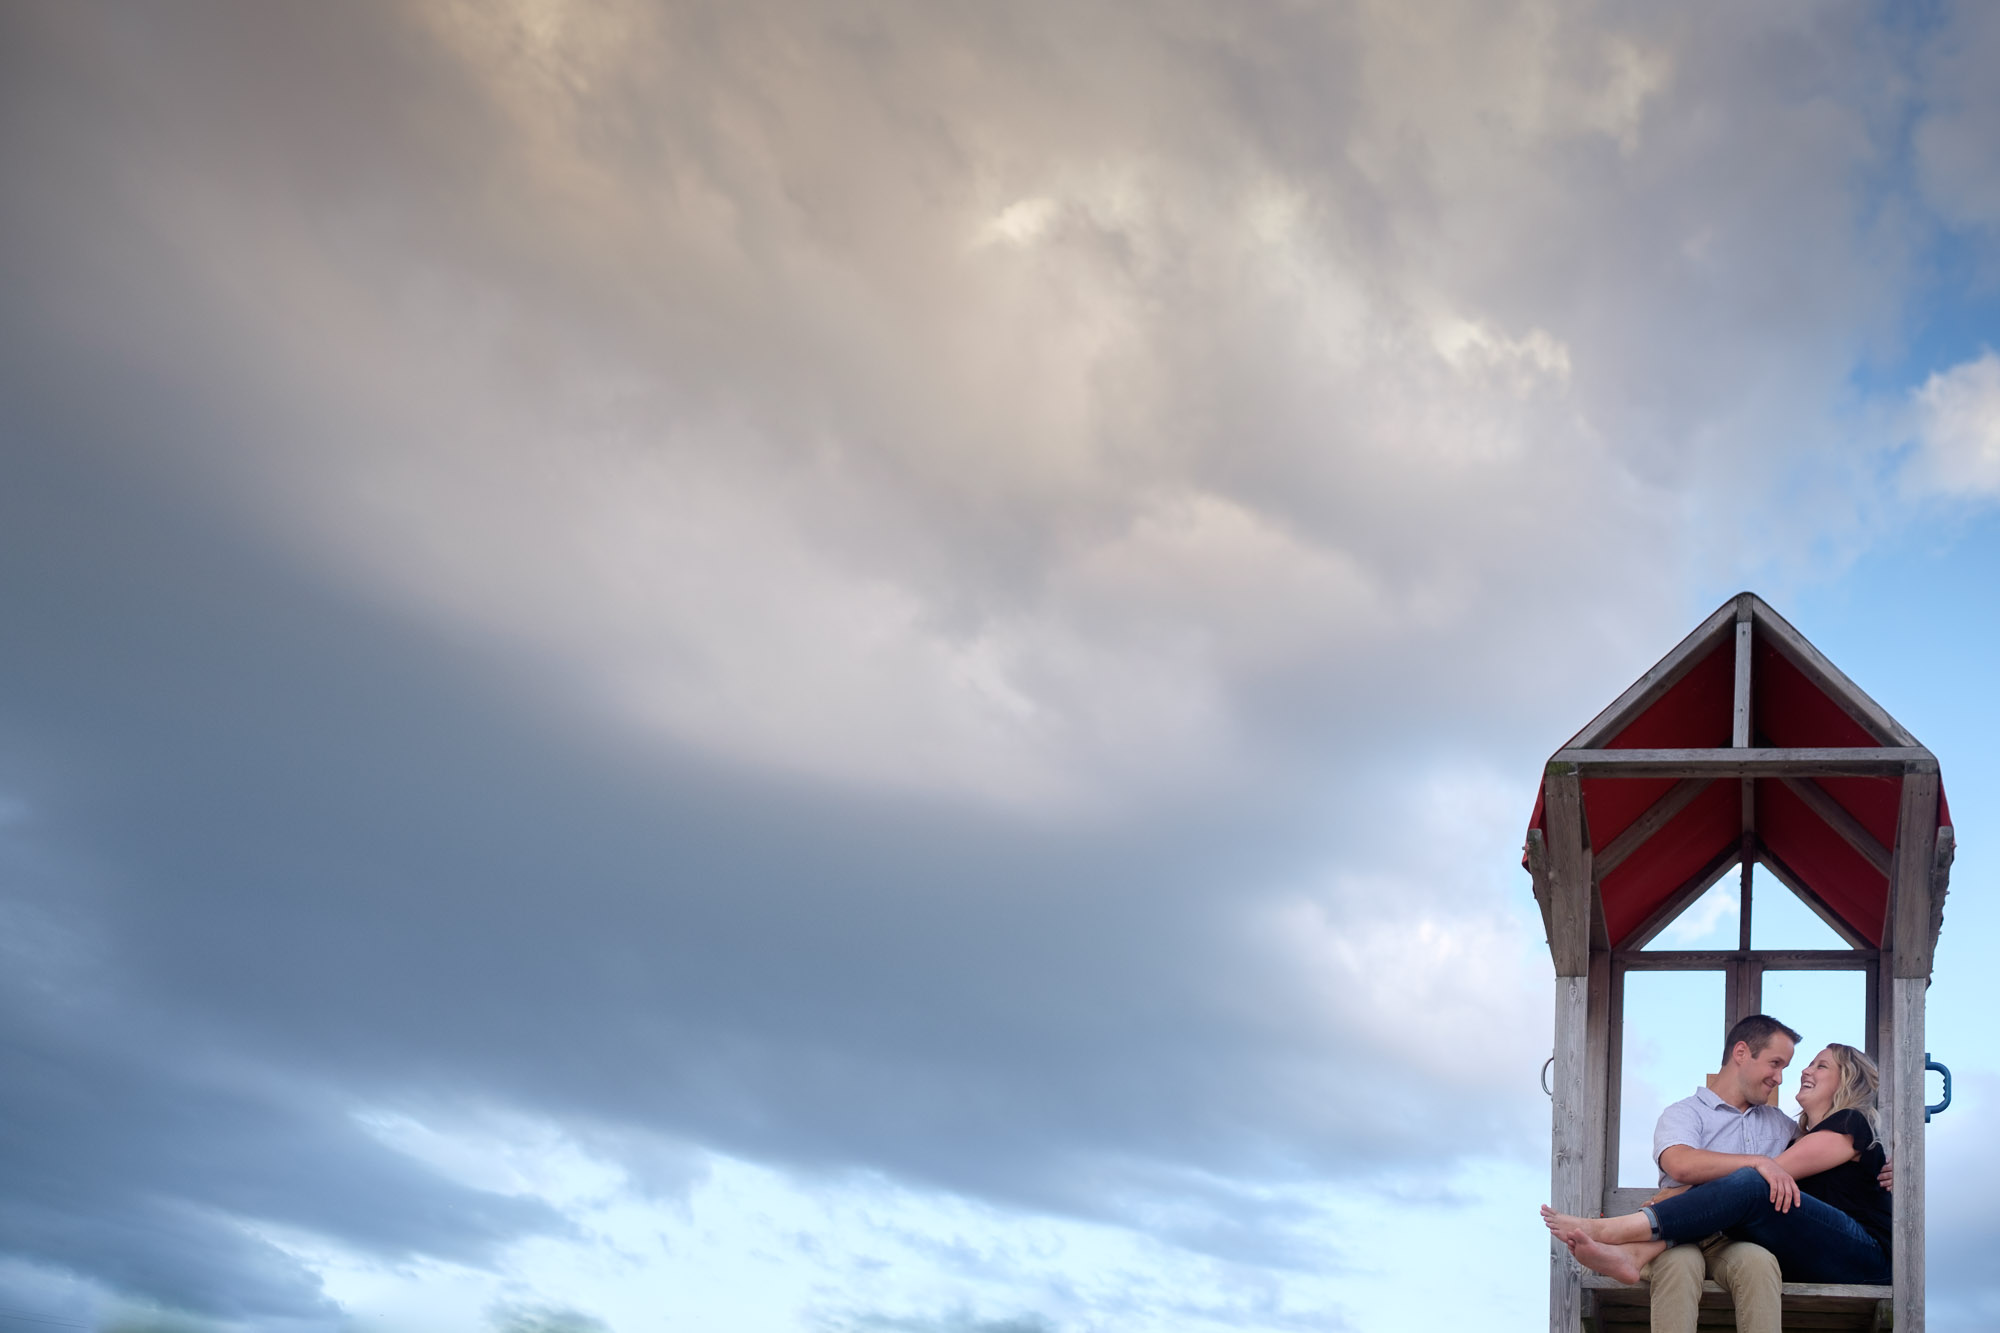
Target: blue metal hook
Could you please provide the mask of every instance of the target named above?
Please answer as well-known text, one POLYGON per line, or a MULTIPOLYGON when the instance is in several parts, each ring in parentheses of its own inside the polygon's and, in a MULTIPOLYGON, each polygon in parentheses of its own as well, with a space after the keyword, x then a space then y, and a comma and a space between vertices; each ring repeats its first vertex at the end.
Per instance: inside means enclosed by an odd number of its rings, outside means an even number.
POLYGON ((1925 1120, 1927 1124, 1934 1114, 1940 1113, 1949 1107, 1952 1098, 1951 1083, 1951 1072, 1946 1066, 1931 1059, 1930 1052, 1925 1052, 1925 1071, 1936 1070, 1943 1076, 1943 1099, 1938 1105, 1925 1105, 1925 1120))

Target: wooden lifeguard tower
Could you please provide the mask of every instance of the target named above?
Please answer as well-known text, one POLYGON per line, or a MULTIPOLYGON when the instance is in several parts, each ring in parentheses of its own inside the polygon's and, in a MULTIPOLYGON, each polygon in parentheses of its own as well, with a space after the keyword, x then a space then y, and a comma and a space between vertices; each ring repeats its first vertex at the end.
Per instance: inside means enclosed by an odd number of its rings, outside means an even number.
MULTIPOLYGON (((1653 1190, 1617 1186, 1625 978, 1634 970, 1704 970, 1724 972, 1726 1021, 1761 1011, 1765 970, 1845 970, 1865 973, 1867 1048, 1881 1068, 1879 1109, 1895 1166, 1892 1287, 1785 1285, 1786 1324, 1920 1332, 1924 1327, 1924 1145, 1925 997, 1955 843, 1935 757, 1756 595, 1745 592, 1721 607, 1564 746, 1548 762, 1524 850, 1555 966, 1552 1198, 1557 1209, 1584 1216, 1633 1211, 1653 1190), (1792 890, 1849 947, 1822 951, 1751 948, 1751 866, 1792 890), (1655 951, 1643 947, 1730 870, 1742 875, 1739 948, 1719 951, 1655 951)), ((1558 1242, 1552 1246, 1550 1333, 1647 1324, 1649 1293, 1582 1270, 1558 1242)), ((1702 1326, 1735 1327, 1727 1297, 1709 1283, 1702 1326)), ((1633 1107, 1649 1124, 1659 1107, 1633 1107)))

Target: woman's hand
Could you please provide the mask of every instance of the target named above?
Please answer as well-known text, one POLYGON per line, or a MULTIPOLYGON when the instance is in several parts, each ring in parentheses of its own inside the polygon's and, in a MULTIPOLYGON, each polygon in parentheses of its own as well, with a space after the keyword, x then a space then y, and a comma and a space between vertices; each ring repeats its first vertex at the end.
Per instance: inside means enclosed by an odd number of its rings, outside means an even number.
POLYGON ((1680 1185, 1660 1190, 1645 1201, 1645 1206, 1651 1206, 1665 1200, 1686 1192, 1691 1187, 1684 1185, 1680 1185))
POLYGON ((1784 1213, 1799 1202, 1800 1190, 1794 1177, 1771 1158, 1765 1158, 1753 1168, 1766 1180, 1770 1187, 1770 1200, 1777 1212, 1784 1213))

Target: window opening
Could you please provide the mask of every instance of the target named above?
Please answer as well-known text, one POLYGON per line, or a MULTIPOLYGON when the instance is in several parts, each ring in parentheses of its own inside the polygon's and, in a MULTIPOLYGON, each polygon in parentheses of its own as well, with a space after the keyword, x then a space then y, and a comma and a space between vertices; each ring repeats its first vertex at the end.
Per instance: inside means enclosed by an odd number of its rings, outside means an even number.
MULTIPOLYGON (((1740 923, 1739 868, 1730 868, 1719 881, 1682 912, 1645 946, 1645 950, 1673 950, 1736 949, 1740 942, 1740 923)), ((1756 905, 1753 889, 1753 913, 1756 905)))
POLYGON ((1866 1030, 1866 975, 1859 971, 1765 971, 1762 988, 1764 1011, 1801 1033, 1802 1040, 1780 1091, 1780 1107, 1795 1117, 1799 1109, 1796 1100, 1798 1072, 1828 1043, 1841 1042, 1866 1050, 1870 1044, 1866 1030))
POLYGON ((1752 947, 1758 949, 1847 949, 1852 947, 1831 929, 1805 902, 1773 876, 1759 867, 1755 874, 1752 893, 1752 947))
MULTIPOLYGON (((1725 978, 1720 971, 1633 971, 1625 972, 1617 1178, 1621 1185, 1654 1187, 1659 1175, 1650 1155, 1654 1125, 1663 1107, 1691 1094, 1706 1075, 1718 1069, 1726 1024, 1724 1020, 1725 978)), ((1732 916, 1730 930, 1738 928, 1732 916)))

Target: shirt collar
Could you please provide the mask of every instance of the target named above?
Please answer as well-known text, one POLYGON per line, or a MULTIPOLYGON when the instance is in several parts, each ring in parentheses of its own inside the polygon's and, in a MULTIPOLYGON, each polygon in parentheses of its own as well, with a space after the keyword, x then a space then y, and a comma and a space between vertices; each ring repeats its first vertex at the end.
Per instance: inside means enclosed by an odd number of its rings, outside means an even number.
POLYGON ((1716 1095, 1705 1083, 1696 1087, 1695 1094, 1697 1100, 1710 1109, 1726 1110, 1732 1114, 1745 1115, 1752 1113, 1757 1108, 1753 1106, 1740 1110, 1716 1095))

